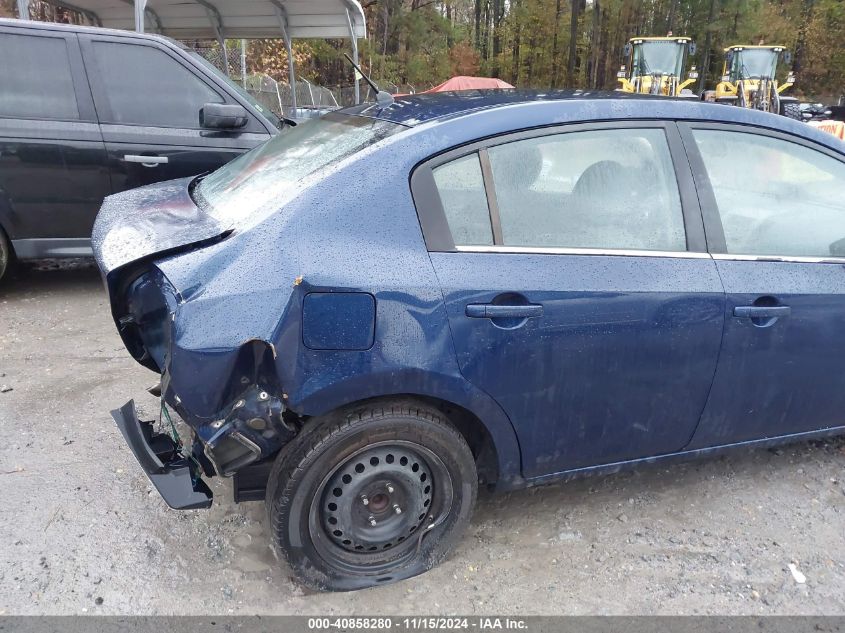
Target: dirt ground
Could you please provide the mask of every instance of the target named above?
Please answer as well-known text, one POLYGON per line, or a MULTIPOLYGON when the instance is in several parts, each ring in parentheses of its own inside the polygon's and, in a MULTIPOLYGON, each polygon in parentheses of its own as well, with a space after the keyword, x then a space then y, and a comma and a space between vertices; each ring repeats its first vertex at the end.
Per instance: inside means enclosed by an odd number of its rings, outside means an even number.
POLYGON ((346 594, 316 594, 301 589, 269 550, 263 503, 232 504, 230 481, 214 480, 215 504, 209 511, 170 511, 151 487, 107 412, 133 397, 152 411, 157 404, 143 391, 157 378, 129 358, 116 334, 98 274, 89 264, 62 270, 29 270, 0 285, 0 528, 0 614, 468 614, 845 614, 845 443, 842 439, 739 453, 717 459, 585 480, 499 496, 482 494, 467 536, 446 563, 421 577, 390 586, 346 594))

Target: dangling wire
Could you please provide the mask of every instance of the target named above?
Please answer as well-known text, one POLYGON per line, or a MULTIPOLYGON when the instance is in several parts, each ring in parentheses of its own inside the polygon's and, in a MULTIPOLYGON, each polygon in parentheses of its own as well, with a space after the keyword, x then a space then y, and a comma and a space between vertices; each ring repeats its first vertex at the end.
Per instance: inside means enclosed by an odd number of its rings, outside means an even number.
POLYGON ((183 447, 182 443, 168 410, 163 395, 161 401, 161 415, 166 419, 169 424, 172 438, 177 448, 181 451, 183 447))
POLYGON ((202 468, 200 463, 193 454, 193 452, 187 450, 181 440, 174 423, 170 415, 166 403, 162 394, 160 413, 160 423, 162 423, 162 417, 167 420, 170 428, 172 438, 180 455, 184 458, 190 460, 196 467, 191 470, 192 478, 192 485, 196 485, 202 473, 202 468))

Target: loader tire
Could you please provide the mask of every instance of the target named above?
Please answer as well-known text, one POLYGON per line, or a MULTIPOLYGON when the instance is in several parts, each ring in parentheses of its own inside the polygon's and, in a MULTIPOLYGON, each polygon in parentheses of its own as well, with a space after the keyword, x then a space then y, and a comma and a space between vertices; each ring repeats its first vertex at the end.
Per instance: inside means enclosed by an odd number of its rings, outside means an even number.
POLYGON ((782 101, 780 105, 780 114, 788 118, 799 121, 803 121, 800 105, 798 101, 782 101))

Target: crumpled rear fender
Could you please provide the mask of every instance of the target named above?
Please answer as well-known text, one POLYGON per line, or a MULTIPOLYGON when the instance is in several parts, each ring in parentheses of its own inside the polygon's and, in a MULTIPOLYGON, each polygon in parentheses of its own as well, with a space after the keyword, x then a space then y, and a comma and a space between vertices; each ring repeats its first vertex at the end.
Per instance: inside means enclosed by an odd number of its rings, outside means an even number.
POLYGON ((162 380, 162 397, 192 428, 206 456, 218 474, 228 476, 245 466, 273 455, 297 433, 299 427, 285 416, 286 409, 274 364, 275 350, 271 343, 254 339, 245 342, 236 350, 223 351, 194 356, 195 365, 176 362, 166 367, 162 380), (212 415, 206 416, 197 415, 195 407, 198 398, 213 410, 212 415))
POLYGON ((278 355, 278 332, 287 316, 295 289, 296 261, 285 260, 283 264, 265 268, 248 265, 267 247, 263 240, 255 240, 260 231, 235 234, 226 241, 155 262, 157 266, 178 292, 178 304, 173 318, 167 369, 172 389, 180 397, 182 406, 196 421, 216 419, 245 386, 273 379, 275 384, 263 384, 264 388, 278 386, 278 381, 255 356, 267 352, 274 360, 278 355), (249 278, 244 277, 244 270, 250 270, 249 278))

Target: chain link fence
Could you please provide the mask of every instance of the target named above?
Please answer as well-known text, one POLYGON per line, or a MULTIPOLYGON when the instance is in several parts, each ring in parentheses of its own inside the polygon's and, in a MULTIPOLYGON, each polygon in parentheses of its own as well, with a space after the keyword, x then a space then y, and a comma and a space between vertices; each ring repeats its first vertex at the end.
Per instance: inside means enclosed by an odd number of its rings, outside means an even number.
MULTIPOLYGON (((277 114, 290 117, 294 116, 293 107, 293 92, 289 84, 281 83, 264 74, 254 74, 246 77, 244 84, 244 89, 259 102, 277 114)), ((335 95, 330 89, 312 84, 305 79, 295 81, 294 88, 296 92, 297 116, 301 118, 307 118, 309 113, 320 114, 328 110, 338 109, 340 105, 335 95)))
POLYGON ((225 55, 223 49, 218 43, 214 42, 203 41, 195 42, 185 41, 184 44, 199 54, 233 80, 242 83, 243 74, 243 70, 241 66, 241 56, 239 48, 226 47, 225 55))
MULTIPOLYGON (((293 92, 289 83, 277 81, 263 73, 244 74, 240 48, 227 47, 225 55, 223 49, 217 42, 184 42, 191 48, 241 86, 258 102, 280 116, 305 118, 330 110, 355 104, 355 85, 351 84, 330 87, 320 86, 301 78, 296 81, 294 87, 296 97, 297 113, 293 113, 293 92)), ((396 84, 386 81, 375 81, 380 88, 392 94, 412 94, 418 91, 415 86, 408 84, 396 84)), ((360 98, 361 102, 376 101, 374 92, 366 81, 360 80, 359 85, 360 98)))

